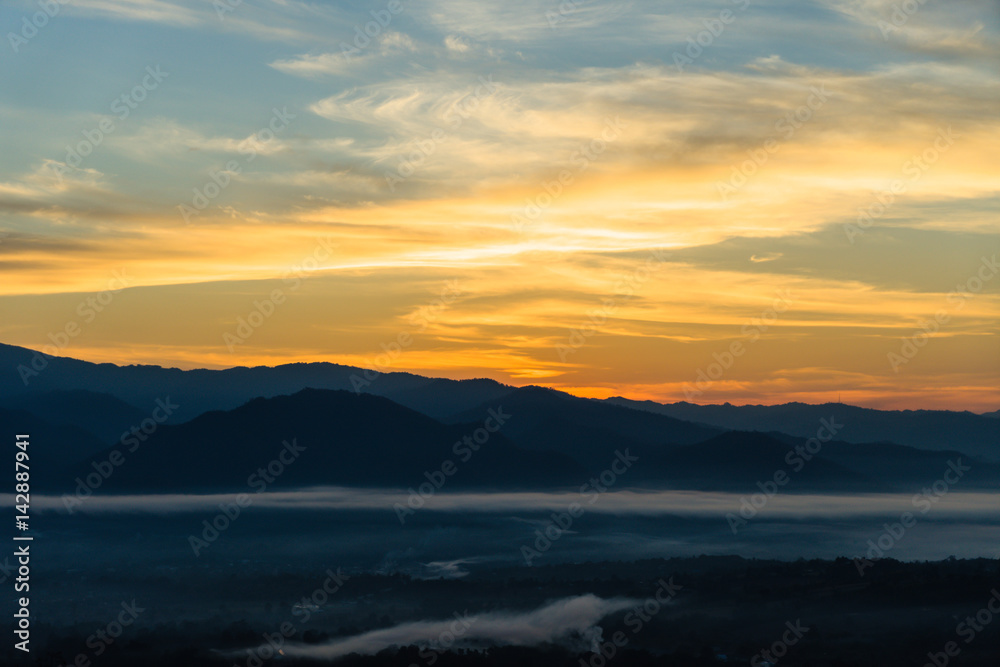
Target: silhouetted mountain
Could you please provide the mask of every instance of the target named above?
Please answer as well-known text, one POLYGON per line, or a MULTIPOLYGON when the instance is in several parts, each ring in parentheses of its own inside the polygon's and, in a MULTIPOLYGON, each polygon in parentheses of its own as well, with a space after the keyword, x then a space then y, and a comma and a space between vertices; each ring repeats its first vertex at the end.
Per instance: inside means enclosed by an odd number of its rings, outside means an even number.
POLYGON ((147 365, 118 366, 111 364, 96 364, 63 357, 46 357, 29 349, 0 344, 0 404, 31 394, 56 391, 85 391, 106 393, 134 406, 146 413, 154 409, 157 400, 169 399, 179 406, 167 423, 181 423, 208 411, 233 409, 254 398, 288 395, 306 388, 348 390, 384 396, 436 418, 442 418, 473 407, 509 392, 511 388, 491 380, 470 380, 460 381, 393 372, 376 375, 364 369, 328 363, 300 363, 269 367, 239 367, 221 370, 184 370, 147 365))
POLYGON ((27 450, 30 478, 33 490, 39 490, 50 486, 61 478, 66 469, 75 463, 87 459, 91 454, 102 451, 107 445, 94 435, 75 426, 50 420, 22 410, 11 410, 0 408, 0 422, 6 435, 13 442, 14 435, 23 434, 31 436, 27 450))
POLYGON ((938 450, 956 450, 985 459, 1000 460, 1000 425, 996 420, 969 412, 926 410, 883 411, 836 403, 817 405, 794 403, 771 406, 754 405, 736 406, 727 403, 720 405, 698 405, 685 402, 662 404, 651 401, 635 401, 615 396, 603 402, 691 421, 695 421, 728 430, 778 431, 803 438, 813 437, 821 425, 820 421, 835 415, 843 427, 837 431, 835 438, 849 442, 892 442, 921 449, 938 450))
MULTIPOLYGON (((458 381, 398 373, 366 376, 362 369, 323 363, 210 371, 88 363, 64 358, 42 358, 48 365, 22 383, 16 365, 31 363, 34 352, 0 345, 0 405, 27 408, 27 413, 0 412, 0 421, 30 423, 55 468, 74 461, 104 461, 110 452, 96 454, 112 443, 129 462, 118 469, 107 489, 239 488, 255 469, 275 458, 283 440, 297 437, 312 442, 319 462, 290 474, 288 484, 420 485, 424 473, 439 469, 455 441, 479 427, 493 408, 511 416, 469 467, 449 485, 504 487, 577 485, 611 465, 617 451, 627 451, 642 462, 630 469, 620 485, 739 490, 786 467, 789 449, 816 435, 824 418, 842 425, 820 455, 796 476, 796 489, 861 488, 872 490, 917 489, 941 477, 949 458, 997 452, 998 421, 981 415, 940 411, 878 411, 842 405, 718 406, 585 399, 542 387, 512 388, 487 379, 458 381), (157 404, 169 399, 174 414, 145 442, 134 436, 118 443, 123 432, 150 419, 157 404), (932 452, 895 445, 898 437, 932 452), (713 425, 682 420, 668 413, 710 421, 713 425), (196 418, 183 426, 170 425, 187 416, 196 418), (361 388, 362 394, 332 387, 361 388), (256 464, 246 472, 239 466, 256 464)), ((962 481, 965 486, 997 480, 996 467, 977 461, 975 471, 962 481)), ((86 464, 76 469, 80 475, 91 471, 86 464)))
POLYGON ((963 471, 955 486, 964 490, 997 488, 1000 484, 1000 464, 978 460, 956 451, 929 451, 888 443, 850 443, 831 440, 816 447, 816 440, 807 448, 807 439, 776 433, 729 431, 704 442, 674 448, 667 452, 658 463, 661 468, 660 477, 672 486, 708 490, 757 491, 757 482, 766 483, 780 471, 789 477, 782 489, 791 492, 839 490, 844 491, 893 492, 917 493, 943 477, 955 465, 963 471))
MULTIPOLYGON (((446 425, 381 397, 344 391, 304 390, 291 396, 255 399, 235 410, 209 412, 181 425, 161 426, 143 443, 121 442, 96 458, 107 461, 116 449, 124 461, 102 486, 102 491, 143 491, 218 490, 251 491, 265 476, 248 479, 258 470, 283 457, 282 470, 268 490, 320 485, 384 486, 401 488, 418 487, 450 460, 458 470, 445 481, 449 489, 466 487, 511 489, 549 486, 578 485, 586 474, 570 457, 559 453, 522 450, 497 432, 479 446, 461 441, 483 426, 483 417, 475 423, 446 425), (296 447, 305 448, 293 460, 296 447)), ((82 477, 93 471, 87 464, 73 471, 82 477)))
POLYGON ((486 403, 493 405, 511 392, 513 388, 490 379, 472 379, 459 381, 436 378, 420 378, 428 381, 409 388, 387 390, 385 394, 375 391, 370 392, 390 398, 395 402, 443 421, 455 415, 486 403))
POLYGON ((952 463, 972 469, 964 472, 954 488, 965 490, 976 488, 1000 488, 1000 464, 971 457, 962 452, 951 450, 922 450, 891 443, 864 443, 830 442, 823 446, 822 457, 857 471, 863 471, 866 476, 879 483, 879 488, 888 490, 890 486, 897 490, 917 492, 931 486, 948 472, 948 478, 954 478, 955 472, 949 472, 952 463))
MULTIPOLYGON (((513 390, 497 399, 512 416, 501 431, 523 447, 538 450, 554 450, 572 456, 590 470, 595 472, 605 469, 615 456, 615 451, 629 448, 633 454, 645 460, 659 457, 672 445, 698 442, 718 434, 719 429, 576 397, 560 392, 538 387, 526 387, 513 390)), ((457 414, 448 421, 471 421, 481 417, 496 403, 491 402, 457 414)))
POLYGON ((785 460, 793 446, 763 433, 733 431, 721 434, 704 442, 675 448, 664 461, 663 475, 674 484, 688 488, 757 492, 756 483, 773 480, 777 471, 784 471, 790 481, 781 490, 797 491, 827 489, 845 489, 876 485, 866 474, 817 455, 796 470, 798 464, 785 460))
MULTIPOLYGON (((109 443, 119 440, 124 432, 141 423, 149 414, 111 395, 81 390, 69 390, 10 396, 0 399, 0 407, 31 412, 45 417, 49 420, 76 427, 91 434, 103 443, 101 449, 109 443)), ((83 457, 93 452, 82 452, 83 457)))

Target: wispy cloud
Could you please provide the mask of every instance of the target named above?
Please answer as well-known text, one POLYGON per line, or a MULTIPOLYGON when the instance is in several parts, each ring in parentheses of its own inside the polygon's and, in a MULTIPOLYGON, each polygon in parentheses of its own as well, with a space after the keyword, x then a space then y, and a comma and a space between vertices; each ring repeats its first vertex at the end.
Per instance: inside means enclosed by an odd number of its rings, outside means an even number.
POLYGON ((287 655, 316 659, 334 659, 353 653, 371 655, 387 647, 414 644, 439 648, 442 636, 459 639, 447 646, 458 648, 485 641, 495 645, 532 646, 549 642, 569 643, 575 648, 590 649, 594 625, 610 614, 633 607, 642 601, 626 599, 603 599, 590 594, 554 601, 536 610, 528 612, 490 612, 443 620, 405 623, 392 627, 368 632, 357 636, 314 645, 298 644, 286 644, 284 650, 287 655))

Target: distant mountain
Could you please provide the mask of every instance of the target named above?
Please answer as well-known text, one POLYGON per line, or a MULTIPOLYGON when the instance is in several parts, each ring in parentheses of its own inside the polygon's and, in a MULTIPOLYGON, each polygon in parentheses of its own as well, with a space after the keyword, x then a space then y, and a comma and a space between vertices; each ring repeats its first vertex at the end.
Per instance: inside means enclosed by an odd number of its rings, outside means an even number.
POLYGON ((821 424, 820 420, 834 417, 843 427, 835 434, 838 440, 857 443, 872 442, 891 442, 927 450, 956 450, 988 460, 1000 461, 1000 424, 997 420, 969 412, 926 410, 884 411, 836 403, 817 405, 794 403, 771 406, 752 405, 736 406, 727 403, 720 405, 698 405, 685 402, 665 404, 614 397, 600 402, 702 423, 721 429, 734 430, 778 431, 803 438, 814 437, 821 424))
POLYGON ((184 370, 147 365, 118 366, 111 364, 95 364, 64 357, 46 357, 29 349, 0 344, 0 405, 26 399, 27 395, 59 391, 86 391, 108 394, 147 413, 154 409, 157 400, 171 399, 178 407, 167 423, 181 423, 208 411, 233 409, 254 398, 288 395, 306 388, 352 390, 384 396, 436 418, 442 418, 473 407, 509 392, 512 388, 491 380, 455 380, 424 377, 407 373, 389 372, 376 375, 364 369, 328 363, 300 363, 269 367, 184 370))
POLYGON ((676 448, 667 453, 659 463, 662 467, 660 476, 668 485, 681 488, 758 492, 757 482, 765 484, 781 472, 789 477, 783 491, 793 492, 838 491, 918 493, 944 476, 954 477, 952 462, 963 471, 954 486, 965 490, 997 488, 1000 484, 1000 464, 978 460, 956 451, 929 451, 888 443, 850 443, 832 440, 810 449, 805 439, 778 433, 730 431, 704 442, 676 448))
POLYGON ((846 465, 831 461, 826 456, 816 456, 796 470, 786 459, 793 445, 763 433, 753 432, 730 431, 700 443, 675 448, 662 462, 663 467, 662 476, 674 485, 689 488, 757 492, 756 482, 773 481, 776 471, 785 471, 790 480, 786 489, 794 491, 859 488, 867 486, 876 486, 867 475, 846 465))
POLYGON ((64 358, 42 358, 46 366, 23 382, 17 366, 31 367, 34 351, 0 344, 0 422, 5 430, 29 429, 52 476, 63 466, 83 477, 116 449, 126 461, 102 489, 115 490, 223 489, 245 486, 248 475, 277 456, 282 440, 296 438, 314 453, 309 464, 288 471, 285 485, 322 484, 405 487, 418 485, 446 459, 455 458, 451 445, 481 427, 490 410, 502 410, 510 418, 449 484, 450 488, 550 488, 581 485, 611 465, 620 450, 640 459, 618 486, 694 488, 741 491, 787 467, 788 450, 816 435, 824 419, 842 425, 816 458, 795 477, 794 490, 847 489, 915 491, 941 477, 949 459, 965 456, 976 464, 962 486, 997 484, 997 466, 977 459, 1000 459, 1000 420, 982 415, 942 411, 880 411, 839 404, 762 406, 662 404, 621 399, 591 400, 540 387, 513 388, 488 379, 456 381, 400 373, 372 374, 356 368, 324 363, 209 371, 90 363, 64 358), (121 433, 144 423, 151 426, 158 400, 180 407, 133 453, 121 433))
MULTIPOLYGON (((269 488, 273 490, 316 485, 386 486, 404 489, 425 483, 450 460, 458 471, 446 478, 448 489, 475 487, 505 489, 576 486, 586 479, 585 471, 568 456, 552 452, 523 450, 496 432, 475 451, 462 439, 482 426, 482 418, 475 423, 447 425, 381 397, 344 391, 310 389, 288 396, 255 399, 232 411, 212 411, 184 424, 161 426, 144 443, 119 443, 94 458, 109 461, 116 450, 123 460, 100 490, 158 492, 204 490, 253 491, 247 478, 282 455, 288 465, 269 488), (287 442, 305 448, 293 461, 291 450, 283 454, 287 442)), ((67 480, 93 472, 89 464, 74 468, 67 480)))
MULTIPOLYGON (((0 413, 0 419, 18 421, 32 432, 34 451, 46 454, 36 465, 44 474, 35 483, 37 489, 55 494, 72 492, 75 478, 83 479, 116 459, 119 463, 100 485, 100 493, 235 492, 253 492, 264 482, 271 491, 325 485, 414 489, 436 477, 451 490, 577 489, 616 461, 615 449, 637 458, 627 472, 620 472, 614 488, 675 488, 753 493, 783 470, 791 480, 781 490, 794 493, 825 491, 899 491, 915 493, 941 477, 952 459, 972 468, 961 480, 962 489, 995 488, 1000 482, 1000 466, 976 461, 956 452, 928 452, 891 444, 825 443, 819 455, 799 464, 793 448, 805 441, 782 434, 729 431, 691 445, 654 444, 633 431, 632 438, 591 439, 579 447, 581 430, 551 432, 549 438, 531 437, 527 447, 498 431, 473 450, 468 439, 484 424, 481 414, 467 423, 445 424, 379 396, 332 390, 304 390, 291 396, 255 399, 232 411, 212 411, 182 425, 162 425, 144 441, 126 439, 80 463, 59 469, 57 448, 70 439, 86 437, 62 425, 46 425, 27 413, 0 413), (269 480, 257 472, 271 465, 282 471, 269 480), (454 464, 453 476, 438 472, 454 464)), ((492 406, 495 414, 511 415, 507 424, 528 420, 538 390, 528 390, 492 406)), ((547 408, 557 407, 556 428, 565 426, 580 406, 553 392, 547 408)), ((666 418, 649 414, 650 424, 672 422, 666 418)), ((604 411, 628 410, 607 405, 604 411)))
POLYGON ((509 394, 514 388, 489 379, 473 379, 457 381, 448 379, 432 378, 419 378, 428 382, 421 382, 410 388, 386 388, 384 394, 376 383, 364 390, 379 395, 383 395, 402 405, 406 406, 440 420, 445 420, 455 415, 487 403, 492 405, 509 394))
POLYGON ((13 410, 21 410, 44 416, 49 420, 75 427, 91 434, 106 445, 120 439, 123 433, 140 424, 150 414, 111 395, 81 390, 53 391, 11 396, 0 398, 0 407, 13 410))
POLYGON ((969 490, 975 488, 995 490, 1000 487, 1000 464, 971 457, 962 452, 945 450, 937 451, 917 449, 891 443, 860 443, 833 442, 825 444, 821 455, 826 459, 862 473, 882 488, 916 493, 931 486, 947 474, 948 478, 956 477, 951 464, 971 468, 963 471, 954 489, 969 490))
POLYGON ((15 434, 25 434, 31 436, 27 447, 29 471, 32 491, 50 488, 61 479, 60 474, 64 471, 65 467, 88 459, 91 454, 102 451, 106 447, 105 443, 92 434, 75 426, 46 419, 22 410, 11 410, 0 408, 0 425, 3 429, 4 436, 13 442, 15 434))
POLYGON ((695 443, 717 435, 721 430, 668 417, 575 397, 558 391, 537 387, 527 387, 511 390, 505 395, 454 416, 448 421, 472 421, 480 418, 499 401, 511 416, 501 431, 525 448, 536 450, 554 450, 572 456, 591 471, 598 472, 606 468, 614 458, 615 451, 627 448, 645 460, 660 457, 671 445, 695 443))

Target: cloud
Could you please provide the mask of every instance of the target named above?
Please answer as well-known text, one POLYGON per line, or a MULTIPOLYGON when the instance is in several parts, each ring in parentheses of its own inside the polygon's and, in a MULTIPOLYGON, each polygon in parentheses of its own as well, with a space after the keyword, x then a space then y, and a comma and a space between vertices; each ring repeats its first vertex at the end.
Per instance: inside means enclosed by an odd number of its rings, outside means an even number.
MULTIPOLYGON (((554 601, 536 610, 528 612, 491 612, 472 615, 456 615, 455 619, 403 623, 393 627, 372 631, 345 639, 338 639, 322 644, 285 644, 285 654, 295 657, 332 660, 355 652, 370 655, 389 647, 415 644, 440 650, 487 643, 494 645, 532 646, 550 642, 567 642, 577 648, 590 649, 592 638, 600 632, 594 627, 599 621, 610 614, 633 607, 642 601, 627 599, 605 599, 589 594, 554 601)), ((240 655, 246 652, 234 652, 233 655, 240 655)))
POLYGON ((455 35, 449 35, 444 38, 444 43, 448 51, 461 54, 467 53, 470 49, 470 46, 467 40, 455 35))
POLYGON ((873 39, 879 39, 896 48, 910 53, 950 58, 962 58, 974 60, 1000 57, 1000 40, 995 31, 987 30, 981 18, 991 14, 996 19, 996 4, 990 0, 968 0, 940 5, 924 2, 905 5, 895 0, 825 0, 825 4, 833 10, 868 28, 873 39))
POLYGON ((424 572, 422 574, 423 578, 430 579, 442 578, 451 579, 459 579, 468 576, 469 572, 461 566, 478 561, 475 559, 459 559, 450 561, 438 561, 422 564, 424 572))
POLYGON ((221 0, 217 3, 201 2, 176 3, 165 0, 73 0, 67 7, 67 14, 124 21, 153 23, 175 27, 207 29, 245 34, 260 39, 293 42, 313 41, 315 37, 295 27, 286 12, 271 11, 258 8, 249 3, 231 3, 221 0))
POLYGON ((325 75, 341 74, 348 71, 352 63, 361 60, 364 56, 349 58, 342 53, 324 53, 315 55, 303 54, 290 59, 272 61, 269 66, 279 71, 289 74, 307 77, 325 75))
MULTIPOLYGON (((245 1, 220 18, 205 0, 81 0, 67 3, 56 22, 77 21, 71 40, 33 39, 31 49, 48 57, 17 59, 16 81, 49 80, 0 106, 7 142, 0 160, 0 209, 27 256, 0 266, 4 295, 87 291, 102 285, 104 268, 126 262, 140 285, 175 285, 174 302, 149 292, 159 311, 172 313, 169 336, 145 326, 143 310, 125 305, 88 333, 88 356, 149 362, 164 354, 188 366, 323 359, 366 363, 374 333, 396 335, 397 318, 425 297, 395 290, 394 284, 463 277, 471 294, 405 355, 408 369, 537 381, 599 394, 615 388, 668 398, 770 301, 777 281, 797 290, 797 306, 718 388, 720 398, 782 400, 822 394, 821 372, 853 384, 865 400, 987 406, 996 402, 996 353, 996 280, 965 305, 905 376, 885 377, 885 351, 942 305, 942 293, 970 275, 977 243, 994 248, 997 207, 995 156, 999 150, 996 2, 927 3, 883 38, 877 20, 890 20, 898 0, 752 3, 682 72, 672 60, 721 8, 694 1, 472 3, 456 0, 410 4, 385 33, 348 61, 339 47, 372 18, 367 8, 341 3, 245 1), (205 338, 218 313, 237 313, 244 304, 218 297, 228 280, 273 278, 299 259, 319 233, 335 233, 344 250, 298 299, 313 321, 291 308, 233 356, 223 354, 205 338), (108 115, 107 101, 134 85, 138 66, 162 60, 174 77, 78 168, 53 179, 66 150, 108 115), (652 247, 676 249, 677 254, 588 340, 585 353, 563 361, 553 352, 652 247), (287 104, 300 117, 244 167, 181 234, 178 208, 220 172, 273 106, 287 104), (854 246, 848 247, 840 226, 879 204, 899 178, 907 188, 854 246), (110 27, 95 21, 128 21, 127 58, 98 47, 110 27), (950 127, 957 141, 913 181, 908 174, 950 127), (789 133, 789 114, 801 113, 817 86, 829 91, 829 100, 789 133), (364 322, 364 334, 346 328, 330 313, 333 302, 364 322), (754 173, 727 199, 718 192, 748 161, 754 173), (166 38, 183 30, 188 48, 158 50, 166 38), (609 119, 620 119, 623 131, 611 142, 600 138, 609 119), (212 315, 197 321, 175 305, 184 302, 212 315), (360 284, 367 291, 363 309, 346 296, 360 284), (497 90, 479 98, 480 77, 497 82, 497 90), (204 68, 208 52, 227 54, 204 68)), ((59 312, 40 298, 29 315, 13 298, 2 303, 21 343, 41 341, 59 312)))
MULTIPOLYGON (((851 245, 841 225, 835 225, 812 232, 773 237, 734 237, 718 243, 675 250, 670 260, 720 270, 737 266, 741 258, 749 256, 751 265, 743 264, 744 270, 779 275, 792 275, 845 282, 854 281, 882 289, 934 293, 943 297, 976 273, 984 256, 988 257, 1000 251, 1000 234, 937 229, 915 229, 904 226, 912 214, 912 207, 901 204, 897 215, 880 220, 878 226, 870 227, 863 237, 851 245)), ((982 293, 989 294, 1000 293, 1000 280, 983 282, 982 293)))
POLYGON ((417 47, 413 39, 408 35, 404 33, 396 31, 387 31, 380 37, 379 44, 383 53, 402 52, 413 52, 417 51, 417 47))
POLYGON ((530 0, 515 0, 505 3, 471 3, 460 0, 440 0, 434 4, 417 8, 422 19, 449 33, 468 36, 482 40, 494 39, 515 42, 526 42, 555 39, 578 30, 592 30, 624 16, 631 6, 630 2, 586 0, 576 0, 569 11, 560 12, 560 3, 552 2, 549 6, 530 0), (555 29, 563 30, 561 36, 555 29))
POLYGON ((134 21, 147 21, 179 26, 191 26, 200 24, 205 21, 206 16, 204 12, 195 11, 181 5, 163 0, 74 0, 69 9, 85 14, 102 17, 134 21))
POLYGON ((316 77, 330 75, 340 75, 352 72, 360 73, 375 59, 380 56, 384 57, 406 53, 413 53, 420 50, 410 35, 396 31, 387 31, 378 36, 378 48, 364 51, 358 54, 341 51, 316 54, 302 54, 291 58, 273 61, 268 66, 284 73, 304 77, 316 77))

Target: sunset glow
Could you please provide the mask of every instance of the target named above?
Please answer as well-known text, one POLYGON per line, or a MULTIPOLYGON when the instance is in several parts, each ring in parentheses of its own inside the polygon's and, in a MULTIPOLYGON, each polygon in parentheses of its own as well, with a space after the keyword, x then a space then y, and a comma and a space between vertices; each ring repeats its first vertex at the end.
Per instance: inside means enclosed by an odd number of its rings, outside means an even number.
MULTIPOLYGON (((27 43, 5 47, 0 112, 6 141, 0 162, 0 334, 1 342, 92 361, 214 368, 320 361, 456 378, 491 377, 510 384, 551 386, 582 396, 722 403, 844 402, 874 407, 996 410, 1000 406, 999 267, 1000 15, 996 2, 927 3, 901 23, 888 0, 827 0, 806 3, 576 2, 564 13, 558 3, 441 1, 356 7, 298 2, 247 3, 226 14, 194 0, 73 0, 27 43), (390 18, 365 41, 357 38, 383 9, 390 18)), ((16 26, 31 3, 4 3, 4 25, 16 26)))

